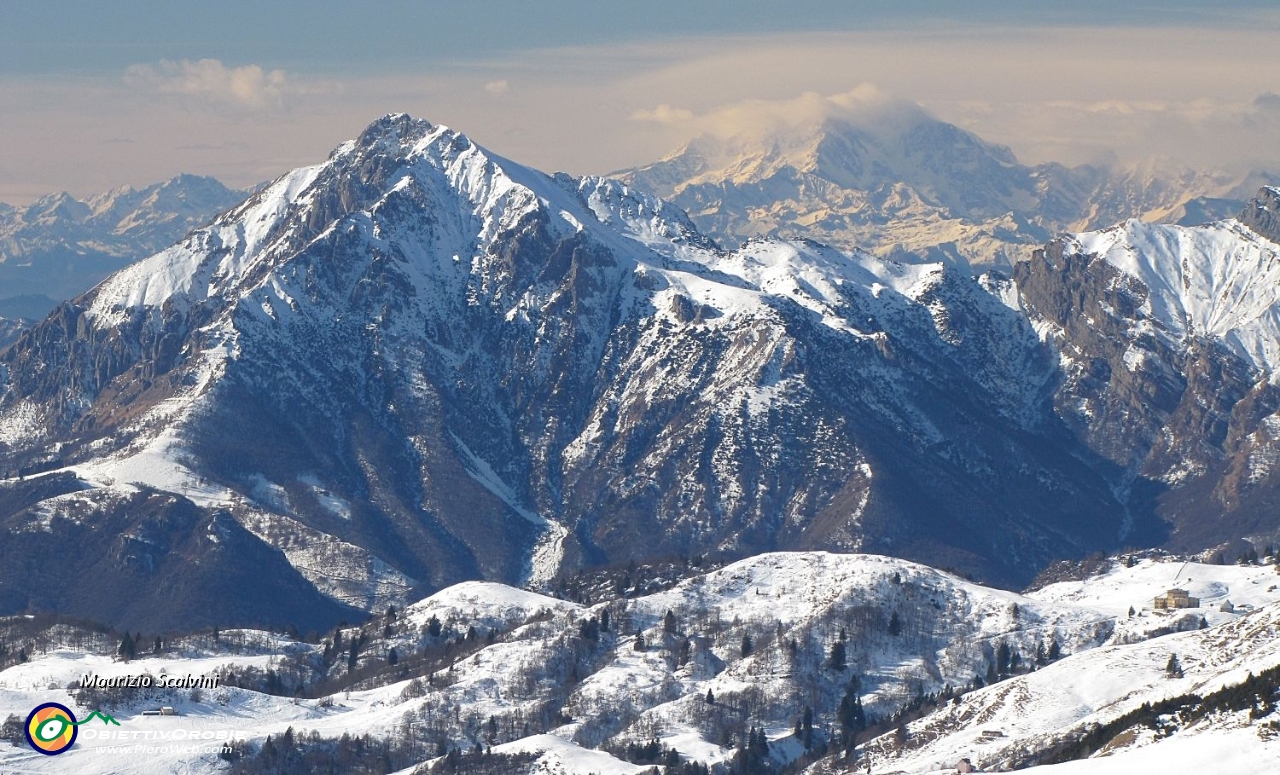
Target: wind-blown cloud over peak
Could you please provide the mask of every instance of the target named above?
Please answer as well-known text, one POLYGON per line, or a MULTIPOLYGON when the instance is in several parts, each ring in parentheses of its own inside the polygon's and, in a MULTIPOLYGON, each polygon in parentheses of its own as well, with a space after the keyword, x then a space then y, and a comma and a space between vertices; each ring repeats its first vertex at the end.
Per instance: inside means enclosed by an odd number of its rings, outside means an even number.
POLYGON ((873 85, 864 83, 849 91, 828 95, 810 91, 789 99, 773 100, 751 99, 720 106, 701 114, 662 103, 653 109, 636 111, 630 117, 635 121, 648 121, 673 127, 692 134, 708 135, 724 139, 757 140, 778 136, 791 136, 804 133, 832 120, 880 132, 892 132, 929 119, 929 114, 917 103, 895 97, 873 85))
POLYGON ((663 104, 653 109, 633 112, 631 120, 657 124, 698 144, 699 152, 715 163, 727 162, 742 154, 769 147, 781 152, 806 149, 832 123, 853 127, 875 137, 894 139, 918 125, 937 120, 918 103, 896 97, 871 84, 864 83, 851 90, 829 95, 808 91, 793 98, 773 100, 751 99, 719 106, 702 113, 663 104))

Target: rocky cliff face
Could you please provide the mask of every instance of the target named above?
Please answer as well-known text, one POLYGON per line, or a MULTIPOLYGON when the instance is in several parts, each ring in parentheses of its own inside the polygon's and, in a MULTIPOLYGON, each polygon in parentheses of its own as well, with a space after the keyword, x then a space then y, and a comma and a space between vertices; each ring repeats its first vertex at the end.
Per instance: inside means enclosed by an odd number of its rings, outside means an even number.
POLYGON ((1274 433, 1280 401, 1274 378, 1280 333, 1276 326, 1276 263, 1280 247, 1265 236, 1273 191, 1264 189, 1240 220, 1192 228, 1128 223, 1105 231, 1057 240, 1016 269, 1015 278, 1029 317, 1060 354, 1064 378, 1054 397, 1056 413, 1089 448, 1113 462, 1121 473, 1118 486, 1137 485, 1130 498, 1154 498, 1159 512, 1173 524, 1175 546, 1199 547, 1235 534, 1268 533, 1278 526, 1266 513, 1274 488, 1271 471, 1276 452, 1274 433))
POLYGON ((1264 187, 1259 192, 1257 197, 1249 203, 1239 215, 1238 220, 1261 236, 1274 242, 1280 242, 1280 189, 1273 187, 1264 187))

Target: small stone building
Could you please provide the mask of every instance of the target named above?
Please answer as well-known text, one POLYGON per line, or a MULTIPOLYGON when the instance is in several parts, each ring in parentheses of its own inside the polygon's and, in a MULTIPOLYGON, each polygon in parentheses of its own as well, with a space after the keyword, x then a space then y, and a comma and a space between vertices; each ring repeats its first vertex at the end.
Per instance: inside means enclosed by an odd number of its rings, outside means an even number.
POLYGON ((1180 588, 1171 588, 1164 594, 1154 598, 1153 607, 1157 610, 1166 610, 1192 608, 1198 608, 1200 604, 1199 598, 1191 597, 1188 591, 1180 588))
POLYGON ((956 764, 956 773, 977 773, 978 771, 976 767, 972 764, 968 758, 963 758, 956 764))

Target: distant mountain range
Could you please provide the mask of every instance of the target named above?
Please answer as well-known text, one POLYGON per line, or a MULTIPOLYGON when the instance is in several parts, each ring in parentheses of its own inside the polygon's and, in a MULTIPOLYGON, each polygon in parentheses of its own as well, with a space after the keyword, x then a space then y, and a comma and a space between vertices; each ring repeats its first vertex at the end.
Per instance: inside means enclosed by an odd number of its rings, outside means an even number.
POLYGON ((1280 194, 1265 188, 1237 219, 1198 228, 1138 223, 1056 238, 1009 274, 974 275, 948 262, 905 263, 803 241, 759 240, 723 251, 674 206, 613 179, 542 174, 491 154, 454 130, 401 115, 381 118, 319 165, 293 171, 164 251, 123 270, 21 334, 0 359, 0 612, 55 610, 151 627, 239 623, 331 622, 473 577, 539 584, 586 566, 703 553, 737 557, 780 548, 889 553, 1020 586, 1052 559, 1134 544, 1203 549, 1233 539, 1275 535, 1280 396, 1276 389, 1280 194), (48 574, 71 551, 100 581, 67 596, 48 574))
POLYGON ((79 295, 116 270, 171 245, 192 229, 245 198, 247 192, 230 190, 213 178, 184 175, 137 190, 127 186, 79 200, 65 193, 49 195, 21 208, 0 203, 0 318, 42 318, 56 303, 79 295))
POLYGON ((1280 182, 1279 176, 1259 172, 1246 177, 1193 171, 1172 163, 1148 163, 1132 168, 1020 164, 1008 148, 989 143, 969 132, 919 111, 908 111, 903 119, 881 124, 835 119, 763 137, 700 137, 657 163, 616 173, 617 178, 664 198, 687 211, 702 232, 731 247, 754 237, 805 238, 900 260, 925 260, 1008 269, 1057 233, 1102 228, 1130 218, 1192 226, 1235 215, 1258 187, 1280 182))

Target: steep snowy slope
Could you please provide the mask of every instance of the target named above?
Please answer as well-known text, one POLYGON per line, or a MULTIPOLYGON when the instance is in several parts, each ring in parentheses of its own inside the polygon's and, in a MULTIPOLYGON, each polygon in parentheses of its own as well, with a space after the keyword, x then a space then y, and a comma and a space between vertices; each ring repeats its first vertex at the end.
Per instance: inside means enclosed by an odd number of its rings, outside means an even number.
MULTIPOLYGON (((1272 605, 1206 630, 1175 634, 1135 644, 1110 646, 1072 656, 1048 667, 972 693, 959 702, 908 726, 905 744, 888 735, 866 745, 875 772, 938 773, 966 756, 985 771, 1022 768, 1050 757, 1057 747, 1082 740, 1093 725, 1104 725, 1144 706, 1182 695, 1208 696, 1280 664, 1280 609, 1272 605), (1171 656, 1176 656, 1181 676, 1169 670, 1171 656)), ((1115 760, 1032 768, 1030 772, 1069 773, 1117 772, 1119 767, 1171 761, 1176 755, 1207 763, 1202 746, 1212 755, 1222 749, 1223 738, 1236 741, 1231 752, 1214 763, 1211 771, 1225 773, 1269 772, 1280 764, 1280 745, 1262 713, 1250 717, 1248 705, 1242 711, 1214 713, 1193 722, 1169 718, 1162 732, 1137 721, 1131 729, 1119 730, 1104 751, 1115 760)))
MULTIPOLYGON (((1145 224, 1132 220, 1116 228, 1080 235, 1064 248, 1073 252, 1102 256, 1108 264, 1140 282, 1143 290, 1134 294, 1140 303, 1130 338, 1135 339, 1145 333, 1164 338, 1169 345, 1177 347, 1196 337, 1217 341, 1258 372, 1275 373, 1280 354, 1280 245, 1253 232, 1237 221, 1229 220, 1194 228, 1145 224)), ((1142 355, 1140 350, 1132 357, 1140 367, 1142 355)))

